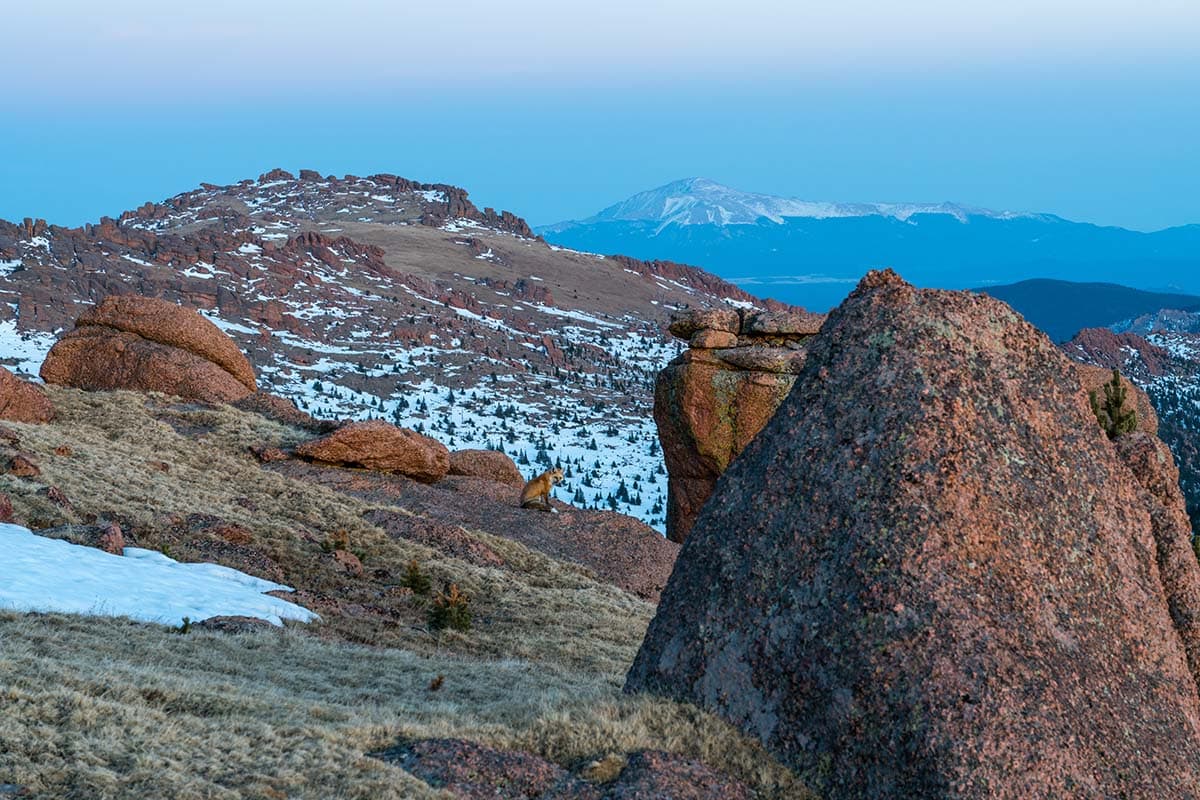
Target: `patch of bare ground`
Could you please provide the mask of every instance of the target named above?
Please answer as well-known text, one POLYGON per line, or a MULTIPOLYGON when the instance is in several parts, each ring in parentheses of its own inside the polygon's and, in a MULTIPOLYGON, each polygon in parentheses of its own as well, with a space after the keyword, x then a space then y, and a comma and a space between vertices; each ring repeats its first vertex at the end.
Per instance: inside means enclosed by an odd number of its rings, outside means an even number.
POLYGON ((49 425, 10 425, 18 440, 1 446, 28 454, 41 468, 35 477, 0 474, 0 490, 12 498, 16 521, 36 527, 119 521, 131 545, 163 549, 176 558, 213 560, 298 587, 295 599, 323 614, 321 623, 234 635, 194 628, 188 635, 120 620, 0 612, 0 781, 27 787, 37 796, 219 798, 444 797, 400 768, 366 756, 412 738, 455 737, 535 753, 569 769, 646 748, 678 752, 746 782, 764 797, 805 797, 803 787, 758 745, 710 715, 683 704, 622 696, 619 689, 654 607, 577 564, 561 561, 511 538, 428 517, 399 497, 360 496, 265 468, 248 452, 251 445, 288 448, 312 435, 252 413, 132 393, 88 393, 49 387, 59 418, 49 425), (428 600, 399 585, 412 560, 437 586, 454 582, 470 595, 474 622, 468 632, 436 633, 427 625, 428 600), (380 515, 406 516, 454 531, 459 553, 439 540, 396 536, 370 521, 380 515), (364 573, 355 577, 332 555, 342 545, 361 557, 364 573), (67 505, 41 491, 54 485, 67 505), (500 561, 472 556, 485 550, 500 561))

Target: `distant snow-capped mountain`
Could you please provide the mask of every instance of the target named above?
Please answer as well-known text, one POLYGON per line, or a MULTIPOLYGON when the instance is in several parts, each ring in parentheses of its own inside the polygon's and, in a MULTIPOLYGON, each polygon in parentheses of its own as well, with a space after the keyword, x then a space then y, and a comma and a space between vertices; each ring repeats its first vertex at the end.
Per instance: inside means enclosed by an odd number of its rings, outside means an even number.
POLYGON ((562 223, 546 228, 560 230, 575 224, 592 224, 610 221, 648 221, 657 223, 659 230, 669 225, 716 225, 721 226, 758 223, 764 219, 776 224, 783 224, 787 218, 821 219, 878 216, 905 221, 918 214, 948 215, 964 223, 972 216, 1005 219, 1043 215, 995 211, 952 203, 845 203, 803 200, 737 190, 707 178, 696 177, 677 181, 635 195, 577 223, 562 223))
POLYGON ((549 242, 578 250, 697 264, 750 291, 820 311, 838 304, 866 271, 890 266, 917 285, 953 289, 1013 283, 1034 278, 1121 284, 1149 290, 1200 293, 1200 224, 1148 233, 1071 221, 1051 214, 997 211, 953 203, 843 203, 800 200, 735 190, 705 178, 691 178, 637 194, 588 218, 534 229, 549 242))

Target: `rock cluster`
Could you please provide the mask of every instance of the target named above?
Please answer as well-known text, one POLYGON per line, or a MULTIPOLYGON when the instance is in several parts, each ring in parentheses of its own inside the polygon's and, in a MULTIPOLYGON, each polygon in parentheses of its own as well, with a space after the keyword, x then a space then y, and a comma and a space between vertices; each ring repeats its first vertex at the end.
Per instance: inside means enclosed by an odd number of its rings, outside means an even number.
POLYGON ((75 329, 60 339, 49 352, 41 368, 41 376, 46 382, 91 390, 123 389, 160 392, 205 402, 234 402, 256 391, 255 372, 235 343, 212 323, 197 312, 160 299, 131 295, 110 296, 78 318, 75 329))
POLYGON ((819 331, 825 317, 798 309, 769 311, 718 309, 687 312, 672 319, 670 333, 689 342, 689 348, 659 373, 656 383, 654 413, 669 475, 667 521, 667 536, 674 541, 683 542, 719 477, 764 426, 788 394, 805 362, 806 340, 819 331))
POLYGON ((1169 452, 1144 431, 1110 442, 1099 428, 1070 362, 1052 343, 998 300, 972 294, 914 289, 889 271, 869 274, 808 344, 808 359, 794 389, 767 426, 723 475, 681 552, 625 687, 697 703, 759 738, 824 798, 869 797, 1200 797, 1200 707, 1196 680, 1200 569, 1187 544, 1187 526, 1169 452))

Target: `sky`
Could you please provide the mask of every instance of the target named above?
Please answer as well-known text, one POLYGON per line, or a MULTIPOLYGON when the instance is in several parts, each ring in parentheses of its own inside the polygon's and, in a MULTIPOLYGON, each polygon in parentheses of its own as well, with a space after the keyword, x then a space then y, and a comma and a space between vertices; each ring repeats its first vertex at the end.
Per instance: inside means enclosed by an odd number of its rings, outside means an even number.
POLYGON ((229 183, 279 167, 343 174, 387 173, 466 187, 477 204, 512 210, 537 225, 586 216, 633 193, 684 177, 706 176, 736 188, 812 200, 961 203, 1005 210, 1049 212, 1073 219, 1147 230, 1200 221, 1200 4, 1192 0, 1007 0, 948 0, 804 2, 646 0, 580 4, 556 0, 458 1, 452 5, 374 0, 327 2, 252 0, 175 4, 146 0, 43 0, 6 9, 0 64, 6 87, 0 117, 0 218, 40 217, 74 226, 208 183, 229 183))

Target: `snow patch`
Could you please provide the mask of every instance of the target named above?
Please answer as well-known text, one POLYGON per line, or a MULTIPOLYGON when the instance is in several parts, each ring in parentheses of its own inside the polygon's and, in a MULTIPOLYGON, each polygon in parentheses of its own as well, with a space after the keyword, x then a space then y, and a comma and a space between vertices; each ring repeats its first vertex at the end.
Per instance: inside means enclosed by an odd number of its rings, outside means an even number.
POLYGON ((307 622, 318 618, 311 610, 263 593, 271 591, 293 591, 290 587, 257 578, 227 567, 209 563, 179 563, 156 551, 127 547, 121 557, 96 549, 36 535, 21 526, 0 523, 0 548, 5 554, 5 569, 0 575, 0 609, 126 617, 139 621, 175 625, 185 617, 193 621, 228 615, 256 617, 281 626, 284 618, 307 622))

